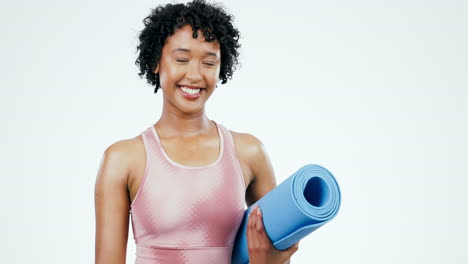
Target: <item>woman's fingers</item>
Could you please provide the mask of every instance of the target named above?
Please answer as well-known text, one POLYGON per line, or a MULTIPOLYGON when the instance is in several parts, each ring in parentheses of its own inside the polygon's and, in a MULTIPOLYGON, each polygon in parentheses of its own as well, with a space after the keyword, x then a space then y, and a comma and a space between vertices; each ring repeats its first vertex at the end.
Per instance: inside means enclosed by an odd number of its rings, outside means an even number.
POLYGON ((249 261, 252 263, 283 263, 289 259, 298 249, 298 243, 285 250, 278 250, 274 247, 272 242, 269 238, 264 227, 263 220, 263 216, 259 207, 255 206, 250 212, 248 217, 247 228, 247 239, 249 254, 249 261))
POLYGON ((255 217, 256 221, 256 228, 257 232, 261 232, 261 223, 260 210, 258 206, 257 205, 255 217))
POLYGON ((258 247, 259 243, 257 234, 256 233, 256 208, 254 208, 250 213, 249 215, 247 227, 247 235, 248 245, 250 248, 254 248, 258 247))
POLYGON ((259 233, 259 226, 258 209, 259 211, 258 205, 255 209, 253 217, 254 224, 253 227, 252 232, 256 242, 257 247, 260 247, 262 242, 261 237, 259 233))
POLYGON ((257 232, 260 232, 260 225, 259 212, 259 208, 258 205, 255 211, 255 228, 257 232))
POLYGON ((247 242, 250 247, 251 241, 251 219, 250 214, 249 214, 247 222, 247 232, 246 230, 247 238, 247 242))
POLYGON ((272 244, 264 228, 263 220, 263 216, 260 208, 257 208, 257 212, 256 217, 257 223, 256 229, 258 236, 259 241, 265 244, 272 244))

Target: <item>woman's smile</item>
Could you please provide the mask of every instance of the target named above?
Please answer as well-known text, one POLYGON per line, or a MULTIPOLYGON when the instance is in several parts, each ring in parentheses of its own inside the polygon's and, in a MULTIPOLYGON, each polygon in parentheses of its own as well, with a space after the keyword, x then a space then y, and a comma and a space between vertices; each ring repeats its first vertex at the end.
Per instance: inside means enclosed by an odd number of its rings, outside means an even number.
POLYGON ((177 89, 183 97, 187 99, 192 100, 199 98, 202 93, 204 90, 203 88, 199 87, 190 86, 182 85, 177 85, 177 89))

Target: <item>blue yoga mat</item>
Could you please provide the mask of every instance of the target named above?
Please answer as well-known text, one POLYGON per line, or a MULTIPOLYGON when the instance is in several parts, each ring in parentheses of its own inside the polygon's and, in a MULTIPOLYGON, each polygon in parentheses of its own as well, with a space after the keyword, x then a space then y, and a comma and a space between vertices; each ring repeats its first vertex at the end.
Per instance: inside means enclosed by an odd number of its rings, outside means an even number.
POLYGON ((275 248, 280 250, 284 250, 288 248, 335 217, 339 209, 341 198, 339 187, 333 175, 326 169, 318 165, 309 164, 304 166, 267 194, 251 206, 245 211, 243 221, 238 231, 232 254, 232 264, 245 264, 249 262, 246 231, 248 215, 255 205, 259 205, 262 212, 264 227, 275 248))

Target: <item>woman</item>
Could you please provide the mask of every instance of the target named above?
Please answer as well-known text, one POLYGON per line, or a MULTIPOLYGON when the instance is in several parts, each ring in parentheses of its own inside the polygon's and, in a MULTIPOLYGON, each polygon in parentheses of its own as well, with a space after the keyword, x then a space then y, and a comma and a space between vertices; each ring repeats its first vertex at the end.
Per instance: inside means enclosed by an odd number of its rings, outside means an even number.
MULTIPOLYGON (((221 80, 224 84, 230 79, 237 63, 239 31, 232 26, 232 17, 218 6, 196 0, 191 3, 159 6, 144 20, 145 26, 140 35, 139 56, 136 62, 140 67, 140 76, 145 75, 149 83, 155 86, 155 94, 161 87, 163 94, 163 110, 159 120, 136 137, 114 143, 105 150, 98 173, 95 189, 96 229, 96 263, 125 263, 129 221, 131 214, 133 233, 137 246, 137 264, 163 263, 230 263, 235 236, 242 220, 245 202, 249 207, 276 186, 275 176, 267 154, 261 142, 251 134, 234 132, 208 118, 205 112, 205 104, 221 80)), ((289 263, 290 256, 298 249, 298 243, 284 251, 275 250, 263 228, 261 211, 257 208, 249 216, 247 234, 250 264, 289 263)))

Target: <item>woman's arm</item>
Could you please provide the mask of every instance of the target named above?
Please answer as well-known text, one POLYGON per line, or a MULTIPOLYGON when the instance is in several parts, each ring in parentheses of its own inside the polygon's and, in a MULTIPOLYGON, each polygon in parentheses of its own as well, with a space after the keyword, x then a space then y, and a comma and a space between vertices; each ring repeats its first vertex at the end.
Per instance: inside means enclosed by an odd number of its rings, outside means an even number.
MULTIPOLYGON (((270 264, 275 263, 282 264, 286 264, 290 263, 290 258, 298 249, 298 243, 283 251, 278 250, 273 246, 271 241, 265 231, 263 225, 261 209, 252 210, 248 220, 247 229, 247 236, 250 264, 270 264)), ((252 143, 251 154, 248 162, 252 173, 252 180, 246 192, 246 202, 249 207, 251 205, 277 186, 273 168, 265 148, 261 141, 250 135, 252 143)))
POLYGON ((248 165, 252 174, 252 180, 248 187, 246 191, 246 200, 247 206, 251 206, 253 204, 261 198, 266 194, 277 186, 276 180, 273 168, 265 147, 262 142, 253 136, 250 135, 250 141, 248 165))
POLYGON ((127 180, 129 169, 129 164, 126 152, 126 144, 120 141, 107 148, 103 155, 95 184, 95 212, 96 222, 95 245, 95 264, 124 264, 126 260, 126 253, 128 236, 129 214, 129 198, 127 190, 127 180))

